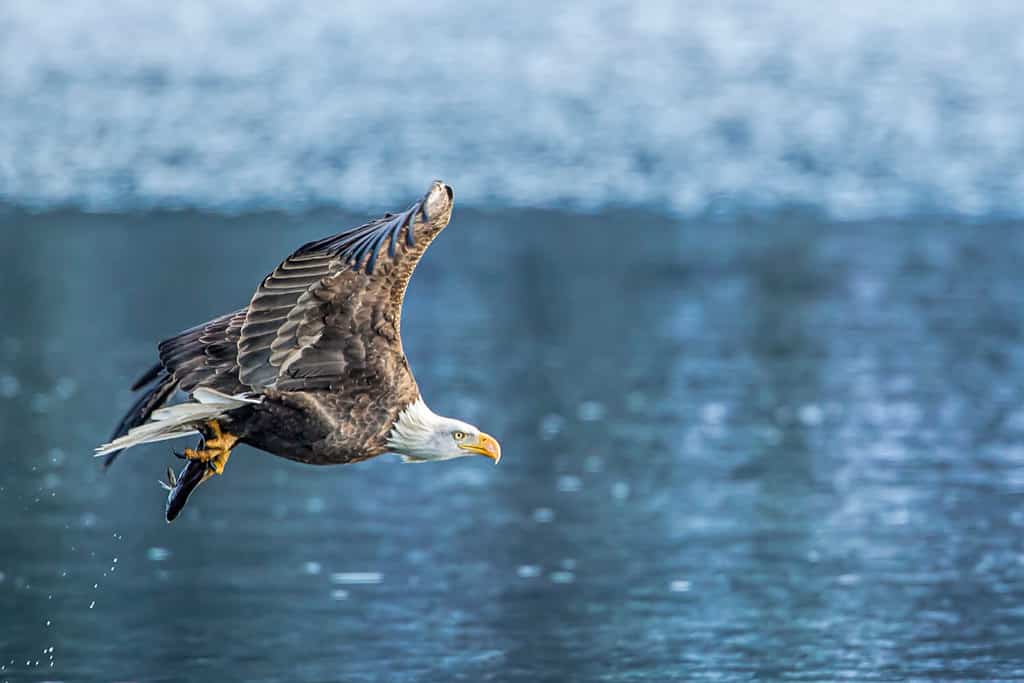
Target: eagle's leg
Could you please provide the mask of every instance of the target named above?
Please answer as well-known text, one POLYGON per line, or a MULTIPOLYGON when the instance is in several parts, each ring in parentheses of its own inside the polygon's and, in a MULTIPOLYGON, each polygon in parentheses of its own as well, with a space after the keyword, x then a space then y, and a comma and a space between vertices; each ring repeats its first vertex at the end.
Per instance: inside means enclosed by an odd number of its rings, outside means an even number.
POLYGON ((169 476, 169 481, 165 486, 169 491, 166 512, 167 522, 173 521, 183 508, 192 491, 212 476, 222 474, 233 447, 239 438, 223 431, 217 420, 209 420, 201 429, 205 440, 198 449, 185 449, 183 457, 189 461, 177 477, 169 476))

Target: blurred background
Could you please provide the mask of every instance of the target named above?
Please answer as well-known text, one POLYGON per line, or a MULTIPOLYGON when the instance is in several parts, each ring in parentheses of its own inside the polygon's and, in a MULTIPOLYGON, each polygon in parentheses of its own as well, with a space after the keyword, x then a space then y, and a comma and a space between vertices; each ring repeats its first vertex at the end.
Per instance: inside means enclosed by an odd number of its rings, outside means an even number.
POLYGON ((68 1, 56 5, 0 0, 0 450, 0 681, 149 680, 342 681, 1009 680, 1024 678, 1024 294, 1024 88, 1024 5, 1007 2, 790 2, 362 3, 68 1), (389 456, 347 468, 311 468, 239 448, 225 475, 201 488, 177 523, 166 526, 157 479, 174 460, 164 444, 131 451, 107 474, 90 455, 133 400, 127 386, 152 361, 159 339, 245 303, 262 276, 298 244, 407 206, 440 177, 456 189, 456 216, 419 268, 406 301, 404 340, 423 392, 437 412, 469 418, 503 441, 500 467, 469 460, 408 469, 389 456))

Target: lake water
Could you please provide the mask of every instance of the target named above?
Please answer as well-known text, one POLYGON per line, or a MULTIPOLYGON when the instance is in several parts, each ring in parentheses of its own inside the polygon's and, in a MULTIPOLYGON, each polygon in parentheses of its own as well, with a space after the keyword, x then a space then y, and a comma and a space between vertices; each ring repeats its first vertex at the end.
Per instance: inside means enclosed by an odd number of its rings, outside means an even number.
POLYGON ((0 222, 5 267, 0 275, 0 438, 5 464, 0 477, 0 680, 482 681, 980 680, 1024 678, 1024 326, 1021 223, 960 224, 932 219, 835 224, 792 213, 766 219, 681 221, 625 209, 597 214, 459 209, 417 272, 407 302, 403 335, 422 389, 435 410, 473 420, 503 441, 500 466, 472 459, 410 468, 389 457, 349 467, 312 468, 239 448, 222 477, 203 486, 174 525, 165 524, 158 477, 173 460, 168 444, 136 449, 105 474, 90 454, 131 401, 126 386, 151 359, 155 340, 244 302, 257 282, 292 246, 362 219, 350 213, 216 215, 196 212, 96 214, 6 211, 0 222))

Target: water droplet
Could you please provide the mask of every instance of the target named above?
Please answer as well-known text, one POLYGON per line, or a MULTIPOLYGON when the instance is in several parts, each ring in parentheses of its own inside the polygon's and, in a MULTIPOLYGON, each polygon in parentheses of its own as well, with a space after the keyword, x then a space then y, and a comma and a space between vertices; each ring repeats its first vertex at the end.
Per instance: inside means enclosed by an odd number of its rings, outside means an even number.
POLYGON ((349 596, 349 591, 342 589, 333 589, 330 594, 330 597, 335 600, 346 600, 349 596))
POLYGON ((690 581, 686 580, 674 580, 669 584, 670 591, 675 592, 688 592, 691 587, 690 581))
POLYGON ((630 487, 628 483, 624 482, 617 482, 612 485, 611 492, 612 497, 618 501, 622 501, 628 498, 630 494, 630 487))
POLYGON ((323 499, 318 497, 311 497, 306 502, 306 511, 311 514, 317 514, 322 512, 325 508, 325 503, 323 499))
POLYGON ((89 609, 93 609, 96 603, 95 600, 91 602, 89 606, 89 609))
POLYGON ((304 572, 311 575, 317 575, 321 573, 321 564, 317 562, 313 561, 308 561, 304 563, 303 568, 304 572))
POLYGON ((534 565, 520 565, 517 570, 517 575, 521 578, 534 578, 540 575, 541 571, 541 567, 534 565))

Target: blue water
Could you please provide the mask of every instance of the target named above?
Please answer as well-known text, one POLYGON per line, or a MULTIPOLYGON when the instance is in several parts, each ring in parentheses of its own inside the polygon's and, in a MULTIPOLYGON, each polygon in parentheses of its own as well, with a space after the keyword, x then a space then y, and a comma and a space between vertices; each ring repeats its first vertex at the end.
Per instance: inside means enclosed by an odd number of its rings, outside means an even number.
POLYGON ((443 178, 455 186, 464 205, 585 208, 632 205, 683 216, 801 206, 838 218, 894 217, 912 213, 1024 216, 1024 89, 1019 86, 1024 67, 1024 4, 1012 2, 929 1, 844 3, 727 1, 710 3, 642 2, 507 3, 493 2, 292 3, 281 0, 154 3, 76 1, 41 10, 32 2, 0 3, 0 201, 27 206, 71 205, 97 209, 181 206, 233 210, 327 205, 370 209, 416 196, 430 179, 443 178))
POLYGON ((239 448, 223 476, 199 488, 180 519, 168 527, 157 480, 174 460, 166 443, 127 453, 106 475, 89 453, 132 400, 126 388, 154 354, 154 340, 239 304, 288 247, 359 219, 357 214, 215 216, 191 212, 128 215, 12 214, 0 223, 0 243, 7 258, 0 285, 0 372, 0 681, 443 681, 1024 680, 1024 287, 1024 228, 1018 222, 977 228, 924 221, 835 225, 816 221, 682 222, 628 210, 591 216, 538 211, 458 211, 421 265, 407 298, 402 337, 430 405, 482 425, 502 440, 505 455, 498 467, 474 459, 408 467, 390 456, 347 467, 315 468, 239 448))

